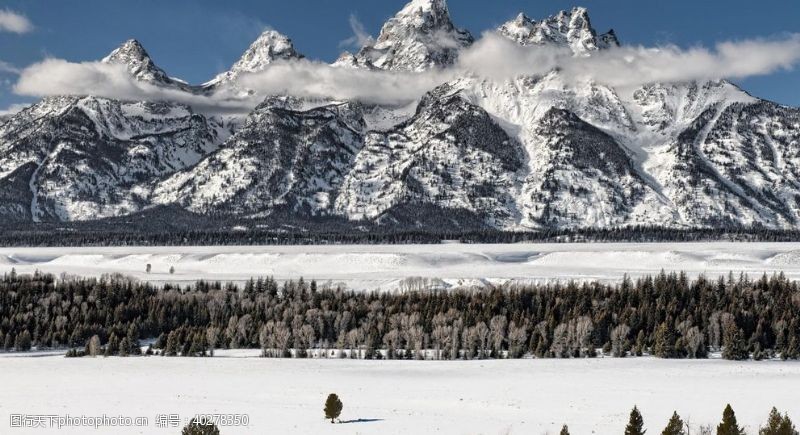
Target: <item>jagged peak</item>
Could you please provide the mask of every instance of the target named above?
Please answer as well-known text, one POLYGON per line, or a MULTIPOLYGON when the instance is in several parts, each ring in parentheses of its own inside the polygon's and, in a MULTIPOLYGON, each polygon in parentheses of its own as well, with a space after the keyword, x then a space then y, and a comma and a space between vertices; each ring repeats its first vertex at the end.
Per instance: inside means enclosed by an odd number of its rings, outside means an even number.
POLYGON ((238 61, 232 67, 233 70, 245 71, 250 72, 260 70, 265 66, 279 60, 298 59, 304 57, 296 51, 291 39, 283 34, 273 30, 266 30, 253 42, 238 61))
POLYGON ((362 48, 356 56, 359 60, 357 64, 374 66, 381 69, 419 71, 432 68, 449 66, 454 62, 460 49, 471 45, 474 39, 468 31, 455 27, 451 20, 445 0, 412 0, 384 24, 376 41, 362 48))
POLYGON ((232 66, 230 70, 220 74, 205 86, 234 80, 240 75, 244 73, 252 73, 262 71, 277 61, 284 60, 294 60, 301 59, 305 56, 297 52, 291 39, 287 36, 275 30, 269 29, 261 33, 257 39, 253 42, 236 62, 232 66))
POLYGON ((100 61, 104 63, 119 65, 124 65, 133 76, 140 81, 161 84, 175 84, 173 80, 160 68, 155 64, 150 56, 141 43, 135 39, 128 39, 100 61))
POLYGON ((149 62, 153 62, 149 55, 140 42, 135 39, 129 39, 116 48, 101 61, 104 63, 108 63, 125 65, 129 65, 133 63, 149 62))
POLYGON ((441 23, 450 22, 449 11, 445 0, 412 0, 401 9, 395 16, 395 18, 412 18, 412 24, 421 24, 425 22, 431 21, 435 24, 441 23))
POLYGON ((575 54, 583 54, 593 51, 620 45, 613 31, 602 35, 598 37, 591 24, 588 9, 584 7, 574 7, 568 10, 563 10, 541 21, 536 21, 521 13, 498 28, 498 33, 522 45, 539 45, 550 44, 568 46, 575 54))

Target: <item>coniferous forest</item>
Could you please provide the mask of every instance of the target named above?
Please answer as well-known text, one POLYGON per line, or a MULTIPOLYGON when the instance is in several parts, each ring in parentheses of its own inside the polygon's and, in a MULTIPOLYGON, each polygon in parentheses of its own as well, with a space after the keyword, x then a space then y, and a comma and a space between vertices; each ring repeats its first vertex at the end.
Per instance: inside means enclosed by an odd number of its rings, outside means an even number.
POLYGON ((690 280, 683 274, 663 274, 615 284, 577 283, 508 286, 444 291, 426 289, 425 280, 411 280, 398 292, 354 292, 301 279, 279 283, 270 278, 253 279, 242 286, 201 281, 186 287, 138 282, 122 276, 108 276, 98 279, 9 273, 0 279, 0 335, 3 349, 22 351, 47 348, 69 349, 68 356, 139 354, 143 339, 153 342, 147 352, 170 356, 212 356, 214 348, 261 348, 263 356, 300 358, 310 356, 365 358, 452 359, 498 358, 578 358, 602 355, 619 357, 649 355, 665 358, 703 358, 714 351, 731 360, 775 358, 792 359, 800 358, 800 286, 780 275, 751 280, 743 276, 690 280))

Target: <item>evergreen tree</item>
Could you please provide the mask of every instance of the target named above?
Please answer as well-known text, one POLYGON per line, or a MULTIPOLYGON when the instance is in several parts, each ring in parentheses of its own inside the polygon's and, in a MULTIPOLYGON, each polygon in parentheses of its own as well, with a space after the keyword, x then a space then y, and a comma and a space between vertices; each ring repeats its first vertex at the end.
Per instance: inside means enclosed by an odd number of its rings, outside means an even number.
POLYGON ((781 415, 775 407, 773 407, 768 418, 767 425, 759 430, 759 435, 799 435, 793 423, 787 414, 781 415))
POLYGON ((116 334, 112 332, 106 345, 105 352, 105 356, 109 356, 118 354, 119 349, 119 340, 116 335, 116 334))
POLYGON ((684 424, 683 420, 679 416, 675 410, 666 427, 662 432, 662 435, 685 435, 684 424))
POLYGON ((629 421, 625 429, 624 435, 643 435, 646 431, 643 427, 643 419, 641 414, 635 405, 630 414, 629 421))
POLYGON ((192 419, 182 430, 181 435, 220 435, 220 432, 216 425, 212 422, 206 422, 209 424, 203 424, 196 419, 192 419))
POLYGON ((723 415, 722 422, 718 425, 716 435, 744 435, 745 433, 743 429, 739 427, 735 414, 729 403, 724 410, 723 415))
POLYGON ((726 327, 724 338, 724 347, 722 355, 724 359, 733 360, 745 360, 749 358, 749 353, 741 330, 736 326, 734 322, 730 322, 726 327))
POLYGON ((332 393, 327 397, 324 408, 325 418, 330 419, 333 424, 335 418, 336 420, 340 416, 343 406, 341 401, 336 394, 332 393))
POLYGON ((21 332, 21 333, 17 335, 15 342, 15 349, 18 351, 29 351, 32 346, 32 340, 30 332, 26 329, 21 332))
POLYGON ((570 435, 567 425, 563 425, 563 426, 560 432, 560 435, 570 435))
POLYGON ((656 331, 654 349, 655 356, 662 358, 672 358, 676 356, 675 345, 675 336, 667 322, 663 322, 656 331))
POLYGON ((130 347, 127 337, 123 337, 119 345, 119 356, 126 357, 129 355, 130 347))

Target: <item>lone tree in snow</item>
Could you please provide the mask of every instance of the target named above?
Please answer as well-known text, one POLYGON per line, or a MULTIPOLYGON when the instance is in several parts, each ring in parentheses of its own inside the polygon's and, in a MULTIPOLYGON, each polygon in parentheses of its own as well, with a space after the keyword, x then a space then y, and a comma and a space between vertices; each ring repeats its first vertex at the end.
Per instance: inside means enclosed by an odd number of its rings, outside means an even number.
POLYGON ((570 435, 567 425, 563 425, 563 426, 560 432, 560 435, 570 435))
POLYGON ((326 399, 324 410, 326 419, 330 419, 332 424, 340 415, 343 407, 343 405, 341 401, 336 394, 332 393, 326 399))
POLYGON ((220 432, 217 426, 212 422, 201 422, 196 419, 192 419, 182 430, 181 435, 220 435, 220 432))
POLYGON ((675 410, 666 427, 662 432, 662 435, 686 435, 684 428, 684 423, 675 410))
POLYGON ((169 272, 170 274, 174 274, 175 270, 174 266, 171 266, 169 270, 169 272))
POLYGON ((150 273, 152 268, 151 264, 147 263, 149 264, 146 264, 146 273, 150 273))
POLYGON ((799 435, 793 423, 787 414, 781 415, 775 407, 773 407, 769 415, 766 427, 761 428, 759 431, 759 435, 799 435))
POLYGON ((98 335, 93 335, 90 339, 87 346, 87 351, 86 353, 90 356, 94 357, 100 354, 101 348, 101 344, 100 339, 98 335))
POLYGON ((627 435, 643 435, 647 431, 643 429, 643 419, 640 412, 635 405, 632 411, 631 411, 628 425, 626 426, 624 434, 627 435))
POLYGON ((717 435, 744 435, 745 433, 743 429, 739 427, 735 414, 729 403, 724 410, 723 415, 722 422, 718 425, 717 430, 717 435))

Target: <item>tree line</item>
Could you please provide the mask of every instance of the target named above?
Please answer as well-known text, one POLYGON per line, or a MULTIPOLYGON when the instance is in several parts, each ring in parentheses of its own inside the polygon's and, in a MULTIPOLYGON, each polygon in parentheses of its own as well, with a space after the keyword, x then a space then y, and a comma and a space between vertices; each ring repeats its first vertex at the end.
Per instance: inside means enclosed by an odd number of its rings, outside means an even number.
POLYGON ((272 245, 353 244, 437 244, 446 241, 458 241, 462 243, 505 243, 528 242, 563 243, 576 242, 682 242, 715 241, 750 242, 786 242, 800 240, 800 230, 779 230, 756 226, 751 227, 683 228, 670 228, 644 225, 624 227, 561 229, 556 228, 527 231, 503 231, 490 228, 451 230, 427 226, 423 228, 397 228, 362 222, 334 224, 316 223, 288 228, 278 225, 246 220, 207 228, 203 225, 192 226, 188 224, 173 229, 169 224, 132 228, 127 221, 124 225, 113 225, 109 222, 41 223, 10 223, 0 226, 0 246, 103 246, 272 245))
POLYGON ((19 275, 13 272, 3 275, 0 281, 0 335, 3 349, 25 351, 34 348, 69 348, 71 355, 138 355, 142 339, 155 339, 149 351, 168 356, 210 356, 215 348, 260 348, 266 357, 319 357, 444 359, 511 358, 579 358, 603 355, 618 357, 653 355, 663 358, 703 358, 714 351, 731 360, 775 358, 796 359, 800 356, 800 293, 797 283, 780 274, 752 280, 742 275, 715 279, 700 277, 691 281, 684 273, 665 273, 610 285, 598 282, 507 285, 445 291, 428 289, 425 280, 408 280, 401 290, 390 292, 357 292, 302 279, 279 282, 271 278, 252 279, 243 285, 201 281, 189 286, 140 282, 119 275, 96 278, 57 277, 46 274, 19 275))

